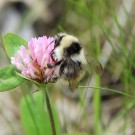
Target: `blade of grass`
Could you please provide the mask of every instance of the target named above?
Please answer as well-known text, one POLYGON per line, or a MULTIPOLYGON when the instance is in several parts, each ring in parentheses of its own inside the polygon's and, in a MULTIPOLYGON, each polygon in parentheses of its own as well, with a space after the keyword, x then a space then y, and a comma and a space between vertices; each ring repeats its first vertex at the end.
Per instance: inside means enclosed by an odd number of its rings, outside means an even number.
POLYGON ((120 92, 122 91, 112 89, 100 87, 88 86, 77 86, 80 88, 92 88, 96 90, 99 89, 108 91, 117 93, 124 96, 130 97, 130 98, 135 100, 135 97, 124 92, 120 92))

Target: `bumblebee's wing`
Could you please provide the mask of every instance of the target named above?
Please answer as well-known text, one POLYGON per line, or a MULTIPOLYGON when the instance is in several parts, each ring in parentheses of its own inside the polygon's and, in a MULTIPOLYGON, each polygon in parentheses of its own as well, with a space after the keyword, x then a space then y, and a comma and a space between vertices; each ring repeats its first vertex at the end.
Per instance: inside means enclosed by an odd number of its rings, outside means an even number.
POLYGON ((100 75, 103 73, 103 68, 101 64, 97 59, 87 55, 86 53, 85 57, 87 62, 88 68, 87 70, 91 73, 95 72, 100 75))
POLYGON ((73 60, 69 58, 66 60, 67 64, 66 69, 68 74, 66 76, 69 83, 69 87, 71 92, 75 92, 73 91, 77 88, 78 82, 80 79, 80 74, 79 74, 81 70, 81 65, 80 64, 73 61, 73 60))
POLYGON ((70 91, 73 92, 74 92, 77 87, 78 83, 77 77, 76 79, 70 80, 72 79, 68 79, 70 91))

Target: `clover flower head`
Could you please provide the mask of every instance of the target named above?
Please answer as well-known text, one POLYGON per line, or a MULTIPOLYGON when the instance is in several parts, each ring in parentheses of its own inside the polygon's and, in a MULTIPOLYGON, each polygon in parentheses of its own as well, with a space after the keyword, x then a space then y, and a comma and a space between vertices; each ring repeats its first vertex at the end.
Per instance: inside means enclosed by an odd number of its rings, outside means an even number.
POLYGON ((26 49, 26 47, 22 45, 18 51, 14 56, 15 57, 11 57, 11 63, 17 67, 17 69, 21 71, 23 76, 24 76, 28 78, 35 80, 39 82, 43 82, 47 80, 53 75, 54 70, 53 68, 49 69, 47 65, 48 63, 53 64, 54 64, 53 60, 51 58, 51 53, 54 48, 54 38, 52 37, 48 37, 45 36, 37 38, 33 38, 28 42, 28 46, 26 49))

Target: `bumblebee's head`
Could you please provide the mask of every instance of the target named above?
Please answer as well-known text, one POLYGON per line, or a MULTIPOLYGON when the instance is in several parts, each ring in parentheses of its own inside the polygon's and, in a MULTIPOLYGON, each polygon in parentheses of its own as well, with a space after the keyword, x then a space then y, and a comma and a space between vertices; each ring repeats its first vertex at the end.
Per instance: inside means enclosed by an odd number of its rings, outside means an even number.
POLYGON ((73 56, 79 54, 81 50, 81 46, 79 42, 78 38, 75 37, 71 35, 69 35, 65 33, 60 33, 56 35, 55 38, 55 47, 52 53, 52 55, 53 57, 59 59, 57 60, 62 60, 64 58, 73 56))

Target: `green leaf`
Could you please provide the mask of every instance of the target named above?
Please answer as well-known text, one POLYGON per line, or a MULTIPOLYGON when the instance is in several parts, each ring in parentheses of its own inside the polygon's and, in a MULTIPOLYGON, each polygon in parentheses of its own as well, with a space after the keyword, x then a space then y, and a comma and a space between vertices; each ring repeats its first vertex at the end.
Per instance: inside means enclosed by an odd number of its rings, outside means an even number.
POLYGON ((2 79, 6 79, 10 77, 15 74, 15 72, 18 70, 14 67, 16 66, 10 65, 6 65, 8 66, 5 66, 1 68, 0 69, 0 78, 2 79))
POLYGON ((17 69, 12 65, 10 65, 0 68, 0 92, 7 91, 15 88, 26 81, 25 79, 20 77, 15 74, 16 71, 17 73, 17 69))
MULTIPOLYGON (((46 105, 43 101, 43 94, 39 92, 35 92, 33 95, 33 98, 29 96, 24 97, 21 102, 21 117, 22 123, 25 133, 25 135, 52 135, 52 131, 50 122, 49 115, 47 110, 45 110, 46 106, 46 105)), ((57 113, 53 106, 52 105, 52 109, 54 117, 54 118, 56 129, 57 135, 60 135, 60 126, 57 113)))
POLYGON ((19 36, 15 34, 11 33, 8 33, 4 36, 3 41, 4 45, 7 55, 10 57, 14 56, 14 55, 19 49, 21 45, 22 45, 26 46, 27 44, 27 42, 19 36))
POLYGON ((0 81, 0 92, 11 90, 15 88, 24 82, 24 79, 21 78, 16 76, 17 77, 11 77, 7 79, 0 81))

